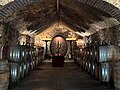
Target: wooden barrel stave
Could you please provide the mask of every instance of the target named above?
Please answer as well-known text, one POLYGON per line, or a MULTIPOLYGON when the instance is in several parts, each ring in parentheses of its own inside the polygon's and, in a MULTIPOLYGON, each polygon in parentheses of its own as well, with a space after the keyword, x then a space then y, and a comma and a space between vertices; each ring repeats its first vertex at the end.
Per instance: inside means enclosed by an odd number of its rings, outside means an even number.
POLYGON ((91 61, 88 61, 88 63, 87 68, 88 66, 87 71, 90 72, 91 72, 91 61))
POLYGON ((20 79, 20 68, 19 64, 15 63, 9 63, 10 71, 10 83, 18 83, 20 79))
POLYGON ((95 61, 95 76, 98 80, 99 74, 99 67, 97 63, 95 61))
POLYGON ((24 62, 20 63, 20 77, 23 78, 24 78, 24 63, 22 63, 24 62))
POLYGON ((91 75, 94 75, 95 73, 95 65, 94 61, 91 61, 91 75))
POLYGON ((99 76, 99 80, 102 81, 102 67, 100 63, 99 65, 99 72, 98 70, 99 76))

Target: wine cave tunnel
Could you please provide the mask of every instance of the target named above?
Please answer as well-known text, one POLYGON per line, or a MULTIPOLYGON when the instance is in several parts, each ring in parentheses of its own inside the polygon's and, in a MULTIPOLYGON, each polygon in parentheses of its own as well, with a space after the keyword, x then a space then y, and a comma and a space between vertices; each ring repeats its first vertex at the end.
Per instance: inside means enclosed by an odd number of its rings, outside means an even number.
POLYGON ((92 90, 96 89, 101 90, 111 90, 120 89, 120 27, 120 0, 0 0, 0 90, 88 90, 92 90))

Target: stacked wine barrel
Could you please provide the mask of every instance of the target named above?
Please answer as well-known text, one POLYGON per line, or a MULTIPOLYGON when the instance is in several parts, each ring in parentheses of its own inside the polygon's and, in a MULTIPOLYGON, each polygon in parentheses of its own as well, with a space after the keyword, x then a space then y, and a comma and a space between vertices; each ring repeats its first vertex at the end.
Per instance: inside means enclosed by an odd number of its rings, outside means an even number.
POLYGON ((41 48, 37 48, 37 50, 35 52, 35 66, 37 66, 41 64, 44 59, 44 47, 39 47, 41 48))
MULTIPOLYGON (((81 64, 81 56, 82 58, 80 51, 80 49, 76 47, 75 49, 74 47, 74 54, 73 52, 74 55, 73 56, 75 63, 80 64, 81 64)), ((82 49, 81 48, 81 50, 82 50, 82 49)))
POLYGON ((114 82, 115 86, 116 87, 120 88, 120 85, 118 87, 118 83, 120 84, 120 77, 118 76, 120 73, 120 64, 118 64, 120 61, 119 62, 120 56, 120 48, 117 46, 109 46, 105 45, 107 46, 94 46, 86 47, 81 50, 80 48, 75 49, 74 52, 74 58, 75 62, 76 62, 84 69, 92 75, 96 77, 98 80, 111 87, 111 85, 112 87, 114 82))
POLYGON ((42 54, 44 53, 44 48, 42 47, 37 49, 39 50, 38 54, 38 65, 42 63, 42 61, 44 58, 42 54), (41 55, 42 55, 42 56, 41 57, 41 55))
MULTIPOLYGON (((7 75, 10 77, 9 78, 8 82, 10 87, 14 86, 17 83, 23 78, 28 75, 29 72, 34 69, 36 65, 35 66, 36 59, 35 53, 36 49, 33 47, 29 45, 3 45, 5 46, 1 47, 0 52, 0 59, 3 60, 8 61, 8 64, 9 72, 6 71, 7 70, 2 70, 4 71, 2 74, 2 72, 1 69, 4 68, 4 64, 2 68, 1 67, 0 65, 0 71, 2 75, 3 73, 5 72, 5 73, 11 73, 7 75)), ((39 48, 38 53, 40 53, 40 54, 36 56, 38 57, 39 55, 40 59, 37 61, 42 62, 43 58, 40 58, 44 56, 43 55, 44 48, 40 49, 39 48)), ((0 85, 2 85, 1 82, 0 85)), ((0 64, 1 66, 1 61, 0 64)), ((6 74, 4 74, 6 75, 8 74, 6 74)), ((1 86, 0 89, 1 90, 1 86)), ((6 84, 7 86, 7 83, 6 84)))

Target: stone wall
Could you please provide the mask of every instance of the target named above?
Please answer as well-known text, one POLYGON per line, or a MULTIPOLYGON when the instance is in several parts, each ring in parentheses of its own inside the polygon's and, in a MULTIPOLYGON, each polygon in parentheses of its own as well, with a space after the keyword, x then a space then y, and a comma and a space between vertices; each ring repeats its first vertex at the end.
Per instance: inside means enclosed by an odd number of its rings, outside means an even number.
POLYGON ((120 46, 120 25, 117 25, 115 26, 101 30, 85 38, 88 40, 86 40, 86 44, 87 46, 96 45, 111 45, 120 46))
POLYGON ((0 47, 4 42, 3 37, 4 39, 3 34, 4 26, 1 22, 0 27, 0 47))
POLYGON ((18 42, 19 32, 15 29, 13 25, 9 23, 0 23, 0 45, 3 45, 8 43, 11 44, 16 44, 18 42))

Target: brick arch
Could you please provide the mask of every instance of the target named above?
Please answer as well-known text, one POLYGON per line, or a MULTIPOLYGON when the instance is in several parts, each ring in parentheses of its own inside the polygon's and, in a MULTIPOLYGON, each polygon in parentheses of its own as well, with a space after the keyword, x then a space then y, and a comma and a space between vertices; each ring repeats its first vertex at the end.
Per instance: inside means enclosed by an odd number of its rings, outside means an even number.
POLYGON ((9 16, 13 14, 13 12, 16 12, 28 5, 35 3, 41 2, 45 0, 16 0, 12 2, 11 2, 4 6, 3 7, 0 11, 0 21, 3 21, 4 20, 9 16))
MULTIPOLYGON (((41 2, 45 0, 16 0, 4 6, 3 7, 0 11, 0 21, 1 21, 5 20, 8 16, 12 15, 13 12, 16 12, 28 5, 35 3, 41 2)), ((93 7, 97 8, 107 13, 112 16, 112 17, 118 19, 116 20, 120 21, 120 10, 114 6, 104 1, 100 0, 70 0, 76 2, 81 3, 92 6, 93 7)))
POLYGON ((91 6, 103 11, 107 13, 112 16, 112 17, 116 19, 120 22, 120 10, 111 4, 110 4, 107 2, 100 0, 73 0, 74 2, 83 3, 91 6))

